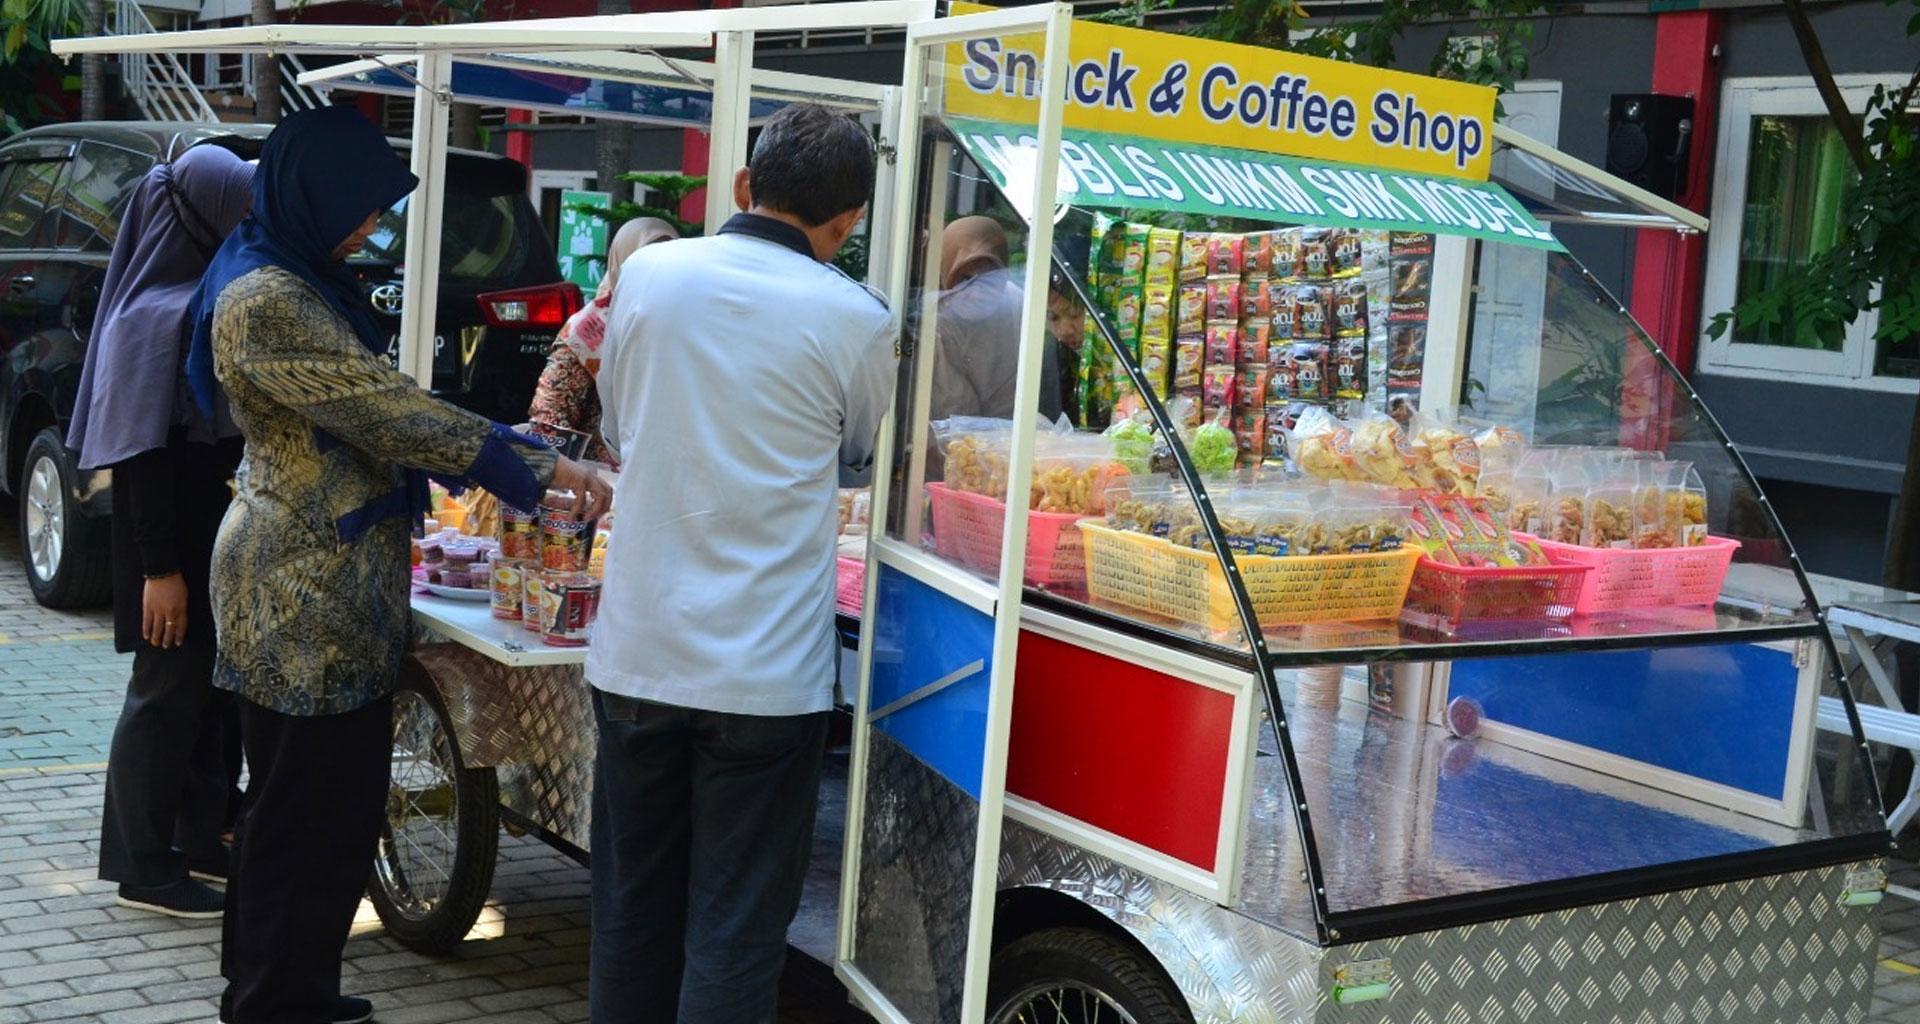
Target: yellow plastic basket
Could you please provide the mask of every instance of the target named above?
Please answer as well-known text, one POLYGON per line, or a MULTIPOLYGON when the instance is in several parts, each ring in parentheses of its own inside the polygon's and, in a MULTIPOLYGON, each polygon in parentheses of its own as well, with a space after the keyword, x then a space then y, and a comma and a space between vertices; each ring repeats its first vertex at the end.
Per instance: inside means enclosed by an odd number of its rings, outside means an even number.
MULTIPOLYGON (((1095 599, 1225 633, 1239 630, 1239 617, 1219 561, 1213 553, 1177 545, 1164 538, 1111 528, 1094 519, 1077 524, 1084 535, 1089 594, 1095 599)), ((1275 557, 1237 554, 1236 560, 1262 629, 1316 622, 1391 619, 1399 615, 1421 552, 1416 546, 1392 552, 1275 557)))

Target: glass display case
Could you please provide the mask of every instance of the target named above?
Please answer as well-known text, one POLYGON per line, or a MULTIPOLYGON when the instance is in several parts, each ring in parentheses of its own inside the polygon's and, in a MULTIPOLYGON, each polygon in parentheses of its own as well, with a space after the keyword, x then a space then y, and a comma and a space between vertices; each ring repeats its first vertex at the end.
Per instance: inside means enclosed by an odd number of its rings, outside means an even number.
MULTIPOLYGON (((1871 900, 1888 835, 1860 736, 1816 731, 1815 702, 1824 689, 1852 705, 1804 571, 1756 480, 1691 387, 1622 306, 1553 237, 1548 222, 1695 229, 1564 154, 1520 153, 1547 189, 1517 195, 1488 180, 1200 145, 1073 118, 1045 126, 1047 104, 1030 100, 1017 123, 1004 100, 1049 71, 1033 36, 1004 33, 920 46, 906 85, 920 94, 900 189, 915 200, 894 296, 904 322, 901 381, 876 519, 870 686, 865 835, 847 887, 860 910, 842 949, 864 989, 911 1020, 945 1018, 937 993, 960 998, 964 942, 930 934, 940 890, 902 884, 946 847, 914 825, 920 796, 957 787, 967 834, 1000 803, 1000 914, 1024 886, 1074 893, 1129 929, 1160 959, 1206 946, 1191 977, 1169 966, 1201 1018, 1304 1020, 1226 994, 1281 984, 1252 962, 1283 946, 1334 992, 1418 987, 1442 1009, 1488 961, 1372 964, 1405 936, 1466 943, 1479 923, 1527 921, 1528 942, 1608 945, 1629 983, 1659 959, 1621 935, 1655 922, 1661 894, 1697 893, 1714 914, 1779 915, 1716 889, 1742 879, 1831 888, 1834 902, 1871 900), (1574 908, 1614 907, 1610 934, 1582 933, 1574 908), (997 699, 1006 700, 1003 779, 995 779, 997 699), (1180 906, 1214 922, 1182 936, 1170 920, 1180 906), (1252 945, 1234 930, 1250 920, 1272 932, 1252 945), (1550 911, 1568 930, 1536 935, 1550 911)), ((1109 49, 1118 68, 1151 43, 1075 24, 1068 74, 1096 89, 1090 54, 1109 49)), ((1515 1005, 1542 994, 1497 973, 1478 988, 1515 1005)), ((1661 982, 1617 1004, 1687 999, 1661 982)), ((1848 966, 1871 951, 1850 939, 1830 951, 1848 966)), ((1485 939, 1493 963, 1523 954, 1485 939)))

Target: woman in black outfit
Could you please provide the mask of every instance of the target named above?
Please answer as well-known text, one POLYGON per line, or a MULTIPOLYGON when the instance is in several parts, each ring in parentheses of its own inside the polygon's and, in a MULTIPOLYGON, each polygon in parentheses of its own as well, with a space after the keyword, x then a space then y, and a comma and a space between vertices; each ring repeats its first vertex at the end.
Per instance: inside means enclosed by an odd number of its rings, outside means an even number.
POLYGON ((135 654, 126 700, 112 740, 103 813, 100 877, 119 883, 118 904, 180 917, 218 918, 224 897, 201 880, 226 881, 228 856, 220 834, 232 823, 233 755, 227 737, 231 698, 211 686, 216 641, 208 586, 211 554, 244 442, 223 411, 204 418, 187 395, 183 373, 188 304, 211 257, 249 208, 252 167, 227 150, 204 145, 152 170, 134 192, 114 244, 68 437, 84 469, 111 467, 115 649, 135 654))

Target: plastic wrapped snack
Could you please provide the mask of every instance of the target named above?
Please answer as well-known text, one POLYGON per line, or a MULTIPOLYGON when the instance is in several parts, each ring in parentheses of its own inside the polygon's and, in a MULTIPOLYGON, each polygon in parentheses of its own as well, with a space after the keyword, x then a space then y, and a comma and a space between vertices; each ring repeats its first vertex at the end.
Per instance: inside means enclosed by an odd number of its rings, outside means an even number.
POLYGON ((1207 284, 1203 281, 1182 282, 1178 289, 1176 329, 1179 334, 1196 333, 1204 329, 1207 317, 1208 293, 1207 284))
POLYGON ((1554 460, 1548 470, 1549 494, 1544 513, 1547 538, 1560 543, 1581 545, 1590 537, 1588 500, 1591 483, 1584 461, 1579 452, 1567 452, 1554 460))
POLYGON ((1238 326, 1230 322, 1209 324, 1206 332, 1205 345, 1205 366, 1231 366, 1239 363, 1242 334, 1238 326))
POLYGON ((1144 283, 1148 254, 1148 246, 1151 228, 1146 224, 1127 223, 1120 225, 1121 248, 1118 275, 1121 283, 1136 286, 1144 283))
POLYGON ((1330 337, 1331 320, 1329 315, 1328 298, 1329 287, 1317 284, 1302 284, 1294 288, 1294 305, 1295 311, 1294 334, 1296 338, 1323 342, 1330 337))
POLYGON ((1203 474, 1231 473, 1238 459, 1238 446, 1229 422, 1227 410, 1223 409, 1196 429, 1189 443, 1189 450, 1196 469, 1203 474))
POLYGON ((1265 364, 1252 364, 1241 367, 1236 384, 1235 405, 1240 411, 1259 413, 1265 406, 1269 392, 1271 371, 1265 364))
POLYGON ((1510 530, 1543 537, 1548 536, 1548 505, 1552 492, 1552 469, 1560 453, 1550 450, 1534 449, 1525 453, 1511 472, 1507 516, 1510 530))
MULTIPOLYGON (((1678 492, 1679 518, 1682 524, 1681 536, 1684 546, 1696 546, 1704 543, 1708 537, 1708 501, 1705 486, 1696 468, 1689 466, 1678 492)), ((1669 491, 1669 501, 1675 492, 1669 491)))
POLYGON ((1176 340, 1172 373, 1172 384, 1175 391, 1185 388, 1195 388, 1200 387, 1206 352, 1206 340, 1203 334, 1183 334, 1176 340))
POLYGON ((1183 283, 1203 282, 1208 275, 1208 258, 1213 236, 1207 233, 1187 232, 1181 238, 1177 277, 1183 283))
POLYGON ((1029 508, 1037 512, 1097 515, 1104 513, 1106 493, 1113 480, 1125 476, 1126 468, 1106 454, 1063 454, 1043 456, 1036 452, 1029 508))
POLYGON ((1112 457, 1132 474, 1146 474, 1149 470, 1154 441, 1154 431, 1149 420, 1138 417, 1131 417, 1113 423, 1106 432, 1112 457))
POLYGON ((1351 456, 1360 478, 1374 483, 1397 488, 1415 488, 1422 485, 1416 475, 1412 450, 1398 423, 1375 409, 1370 411, 1352 426, 1351 456))
POLYGON ((1329 274, 1335 278, 1357 277, 1362 271, 1362 259, 1361 236, 1358 231, 1343 229, 1330 229, 1329 248, 1330 253, 1329 274))
POLYGON ((952 489, 1004 500, 1006 490, 1007 460, 1011 438, 1011 421, 1002 419, 969 417, 954 417, 932 424, 935 445, 943 455, 945 485, 952 489))
POLYGON ((1367 357, 1367 348, 1365 336, 1341 338, 1334 347, 1332 361, 1334 397, 1342 399, 1359 399, 1365 396, 1367 381, 1366 363, 1367 357))
POLYGON ((1274 232, 1273 237, 1270 274, 1276 282, 1297 282, 1301 275, 1300 263, 1303 232, 1303 228, 1287 228, 1274 232))
POLYGON ((1243 273, 1249 278, 1259 277, 1263 278, 1271 274, 1273 269, 1274 237, 1272 232, 1258 232, 1244 236, 1243 251, 1243 273))
POLYGON ((1209 276, 1228 275, 1238 278, 1244 271, 1244 239, 1241 235, 1216 234, 1208 236, 1207 249, 1207 267, 1209 276))
POLYGON ((1302 280, 1317 282, 1324 281, 1330 278, 1332 267, 1332 254, 1329 235, 1331 229, 1319 228, 1304 228, 1301 235, 1298 263, 1298 275, 1302 280))
POLYGON ((1243 321, 1269 323, 1272 311, 1270 285, 1270 279, 1263 275, 1247 275, 1242 281, 1240 314, 1243 321))
POLYGON ((1364 339, 1368 329, 1368 306, 1366 282, 1356 278, 1338 282, 1332 287, 1333 299, 1333 333, 1338 337, 1359 337, 1364 339))
POLYGON ((1145 281, 1150 285, 1172 286, 1178 279, 1181 256, 1181 234, 1178 230, 1161 228, 1150 228, 1147 239, 1145 281))
POLYGON ((1209 322, 1220 321, 1237 321, 1241 315, 1243 299, 1242 280, 1237 276, 1213 276, 1207 280, 1206 318, 1209 322))
MULTIPOLYGON (((1586 464, 1588 483, 1584 528, 1579 543, 1593 548, 1625 548, 1633 546, 1634 505, 1639 466, 1631 461, 1604 461, 1584 460, 1586 464)), ((1561 498, 1556 487, 1556 508, 1561 498)), ((1554 539, 1560 539, 1557 530, 1554 539)))
POLYGON ((1292 339, 1298 336, 1296 293, 1298 285, 1296 281, 1272 279, 1268 282, 1269 302, 1273 332, 1275 339, 1292 339))
POLYGON ((1240 344, 1236 361, 1243 370, 1257 366, 1263 370, 1269 365, 1272 339, 1272 325, 1264 321, 1255 321, 1247 324, 1241 329, 1240 344))
POLYGON ((1209 418, 1217 412, 1231 410, 1237 384, 1237 369, 1231 364, 1210 365, 1203 370, 1202 379, 1203 406, 1209 418))
POLYGON ((1479 445, 1467 431, 1434 415, 1423 413, 1416 416, 1414 427, 1416 441, 1424 446, 1435 469, 1437 490, 1470 496, 1477 494, 1481 465, 1479 445))
POLYGON ((1289 446, 1301 471, 1323 480, 1350 480, 1362 478, 1354 461, 1351 429, 1323 407, 1314 406, 1308 408, 1300 415, 1292 433, 1289 446))
POLYGON ((1292 374, 1291 392, 1293 397, 1306 400, 1323 401, 1331 397, 1327 386, 1328 364, 1328 350, 1326 344, 1318 342, 1300 341, 1292 345, 1290 353, 1290 366, 1292 374))

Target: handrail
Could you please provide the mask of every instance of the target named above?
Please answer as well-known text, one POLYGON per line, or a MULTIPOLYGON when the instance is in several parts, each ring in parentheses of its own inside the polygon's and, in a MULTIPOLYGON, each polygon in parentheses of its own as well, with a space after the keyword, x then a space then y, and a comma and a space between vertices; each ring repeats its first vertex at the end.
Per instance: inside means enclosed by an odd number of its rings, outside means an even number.
POLYGON ((331 100, 326 94, 302 84, 300 80, 312 71, 296 53, 284 53, 279 57, 280 85, 283 109, 286 113, 314 109, 331 104, 331 100))
MULTIPOLYGON (((219 117, 175 52, 136 52, 122 55, 123 83, 129 95, 146 116, 164 120, 217 122, 219 117)), ((117 0, 107 9, 107 34, 131 36, 156 33, 157 29, 135 0, 117 0)))

